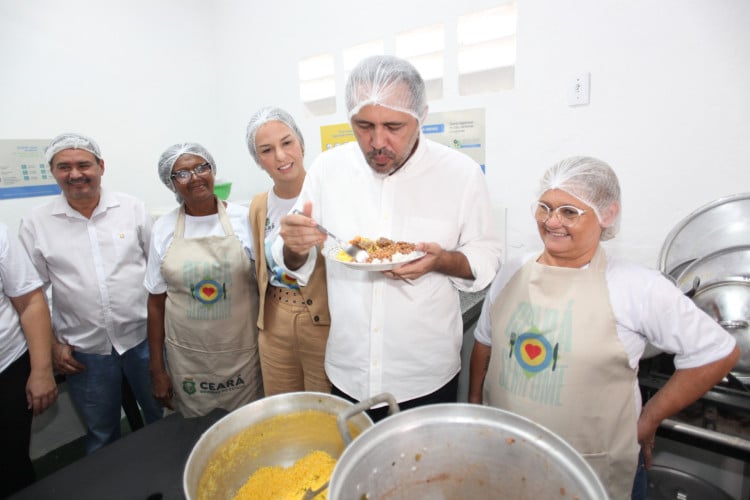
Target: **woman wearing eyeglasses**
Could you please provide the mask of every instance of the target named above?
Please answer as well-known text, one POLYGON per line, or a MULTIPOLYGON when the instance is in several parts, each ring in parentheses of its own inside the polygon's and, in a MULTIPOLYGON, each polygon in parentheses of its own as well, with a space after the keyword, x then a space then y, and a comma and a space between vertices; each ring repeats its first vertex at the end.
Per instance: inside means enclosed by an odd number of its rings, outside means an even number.
POLYGON ((489 404, 530 418, 561 436, 582 454, 597 473, 612 499, 645 498, 646 480, 644 467, 650 467, 656 430, 662 420, 674 414, 699 398, 731 370, 740 355, 735 340, 660 273, 606 254, 599 242, 613 238, 618 231, 621 211, 620 189, 617 177, 608 164, 591 157, 574 157, 561 161, 545 172, 532 213, 545 249, 509 262, 496 277, 486 298, 476 330, 470 370, 469 402, 489 404), (636 369, 647 342, 674 356, 676 370, 671 379, 642 409, 636 369))
POLYGON ((257 341, 258 290, 253 268, 253 243, 246 207, 219 200, 214 194, 215 162, 206 149, 195 142, 172 145, 160 157, 158 167, 160 179, 175 195, 181 206, 154 222, 146 275, 144 283, 149 292, 148 305, 148 331, 154 397, 165 406, 176 410, 188 417, 203 415, 218 407, 230 411, 263 396, 257 341))

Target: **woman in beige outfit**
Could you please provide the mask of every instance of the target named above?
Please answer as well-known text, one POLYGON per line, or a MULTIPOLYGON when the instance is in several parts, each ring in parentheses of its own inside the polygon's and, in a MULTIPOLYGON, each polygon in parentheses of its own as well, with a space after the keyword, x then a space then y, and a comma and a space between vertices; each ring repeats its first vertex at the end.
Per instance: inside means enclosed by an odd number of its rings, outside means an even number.
POLYGON ((266 395, 298 391, 330 392, 330 384, 324 370, 324 358, 330 322, 325 274, 325 259, 319 255, 315 269, 307 286, 300 286, 295 279, 288 276, 274 261, 269 248, 278 234, 280 219, 290 211, 300 192, 305 178, 304 159, 304 141, 294 120, 285 110, 266 106, 255 113, 248 124, 246 137, 248 148, 256 163, 268 173, 275 185, 267 192, 257 195, 251 203, 250 215, 256 259, 255 263, 260 295, 258 321, 260 358, 266 395))

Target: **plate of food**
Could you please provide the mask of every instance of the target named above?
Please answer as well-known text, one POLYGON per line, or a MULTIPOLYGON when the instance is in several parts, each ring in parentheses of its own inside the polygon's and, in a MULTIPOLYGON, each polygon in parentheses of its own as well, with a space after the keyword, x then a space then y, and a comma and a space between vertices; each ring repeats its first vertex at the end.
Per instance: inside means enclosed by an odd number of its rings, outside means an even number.
POLYGON ((416 251, 416 244, 400 241, 394 241, 383 237, 373 240, 357 236, 350 243, 368 252, 369 259, 365 262, 356 262, 339 246, 331 247, 327 254, 328 258, 352 268, 367 271, 384 271, 394 269, 404 264, 418 259, 426 254, 422 251, 416 251))

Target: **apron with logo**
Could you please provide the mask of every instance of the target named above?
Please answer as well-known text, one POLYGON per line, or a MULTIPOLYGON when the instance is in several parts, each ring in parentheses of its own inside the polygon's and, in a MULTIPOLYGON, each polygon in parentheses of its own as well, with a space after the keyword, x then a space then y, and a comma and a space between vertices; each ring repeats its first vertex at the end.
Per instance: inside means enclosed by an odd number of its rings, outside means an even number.
POLYGON ((606 255, 600 248, 586 269, 546 266, 532 260, 521 267, 498 297, 491 310, 492 330, 492 355, 484 386, 484 401, 491 405, 522 415, 552 430, 579 451, 597 473, 612 499, 630 498, 638 460, 637 423, 634 395, 636 372, 630 367, 627 354, 618 337, 605 276, 606 255))
POLYGON ((174 388, 174 402, 177 410, 187 417, 203 415, 218 407, 231 411, 263 396, 257 341, 257 327, 258 293, 251 262, 240 241, 234 234, 223 204, 218 201, 218 213, 225 235, 184 239, 185 215, 183 206, 178 214, 173 240, 166 253, 162 265, 162 272, 168 284, 165 317, 165 339, 166 367, 174 388))

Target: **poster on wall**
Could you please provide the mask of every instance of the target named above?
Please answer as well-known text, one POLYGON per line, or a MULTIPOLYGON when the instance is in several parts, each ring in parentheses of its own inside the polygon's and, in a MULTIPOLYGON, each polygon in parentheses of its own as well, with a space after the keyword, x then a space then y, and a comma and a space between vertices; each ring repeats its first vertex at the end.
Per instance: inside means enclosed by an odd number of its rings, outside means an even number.
MULTIPOLYGON (((461 151, 477 162, 485 172, 485 110, 481 108, 445 112, 429 113, 422 126, 422 133, 436 142, 461 151)), ((342 144, 356 140, 348 122, 330 125, 320 126, 322 152, 342 144)))
POLYGON ((0 139, 0 199, 21 198, 59 194, 61 191, 54 178, 51 174, 45 159, 44 151, 51 139, 8 140, 0 139))

